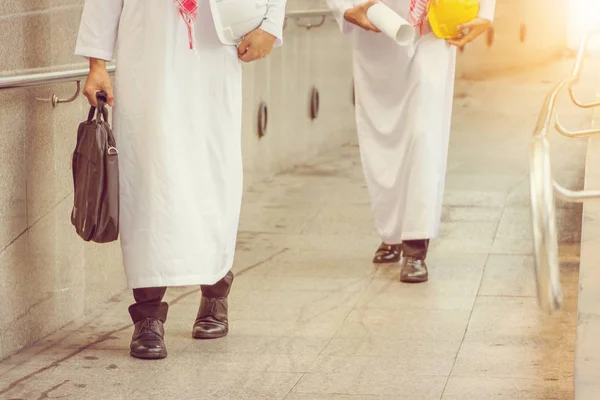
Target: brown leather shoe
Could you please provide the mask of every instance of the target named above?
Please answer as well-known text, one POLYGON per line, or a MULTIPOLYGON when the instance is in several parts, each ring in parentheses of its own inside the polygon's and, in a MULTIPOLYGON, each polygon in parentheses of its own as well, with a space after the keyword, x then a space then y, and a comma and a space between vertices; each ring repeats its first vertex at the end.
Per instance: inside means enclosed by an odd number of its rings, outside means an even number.
POLYGON ((422 259, 418 259, 414 257, 404 257, 402 264, 400 280, 401 282, 410 283, 420 283, 428 281, 428 272, 426 262, 422 259))
POLYGON ((136 323, 130 346, 130 355, 133 357, 143 359, 163 359, 167 357, 167 352, 164 340, 164 328, 163 324, 160 320, 153 318, 147 318, 136 323))
POLYGON ((397 244, 398 245, 389 245, 382 243, 376 252, 372 263, 378 264, 391 263, 396 263, 400 261, 401 255, 401 245, 397 244))
POLYGON ((209 298, 202 296, 201 303, 192 332, 192 336, 196 339, 214 339, 223 337, 228 334, 228 304, 227 297, 217 298, 209 298))

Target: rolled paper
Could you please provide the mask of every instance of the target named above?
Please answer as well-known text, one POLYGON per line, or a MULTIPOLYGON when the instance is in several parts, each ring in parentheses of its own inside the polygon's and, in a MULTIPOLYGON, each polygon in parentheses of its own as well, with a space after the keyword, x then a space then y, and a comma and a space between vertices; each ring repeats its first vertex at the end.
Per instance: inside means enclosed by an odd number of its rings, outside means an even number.
POLYGON ((370 7, 367 11, 367 17, 372 24, 376 27, 384 34, 389 37, 401 46, 413 45, 416 34, 415 28, 411 24, 382 2, 380 2, 370 7))

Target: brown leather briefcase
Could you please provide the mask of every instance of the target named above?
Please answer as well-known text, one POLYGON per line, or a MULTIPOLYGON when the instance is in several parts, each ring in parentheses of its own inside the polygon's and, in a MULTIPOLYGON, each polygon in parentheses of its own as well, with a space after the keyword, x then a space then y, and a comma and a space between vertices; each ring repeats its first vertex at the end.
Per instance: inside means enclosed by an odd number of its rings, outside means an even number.
POLYGON ((92 107, 89 112, 88 119, 80 124, 78 130, 76 147, 72 159, 72 166, 74 185, 74 205, 71 216, 71 220, 79 236, 86 241, 101 243, 116 241, 119 235, 119 183, 118 152, 113 134, 108 121, 108 112, 106 106, 107 98, 106 93, 99 92, 97 96, 98 100, 98 108, 92 107))

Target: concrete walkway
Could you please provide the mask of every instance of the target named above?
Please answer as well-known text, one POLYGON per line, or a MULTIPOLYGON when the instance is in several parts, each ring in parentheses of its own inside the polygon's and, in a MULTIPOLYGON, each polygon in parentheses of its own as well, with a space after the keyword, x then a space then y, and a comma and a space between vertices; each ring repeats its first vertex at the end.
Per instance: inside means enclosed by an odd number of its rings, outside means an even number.
MULTIPOLYGON (((246 195, 236 265, 237 277, 231 299, 231 335, 224 340, 197 342, 189 336, 200 296, 197 288, 176 288, 167 292, 172 308, 166 328, 169 359, 148 363, 130 358, 127 352, 131 330, 127 312, 131 294, 125 293, 91 314, 0 364, 0 399, 38 400, 49 399, 106 400, 278 399, 295 400, 537 400, 571 399, 581 207, 559 205, 566 304, 564 311, 552 317, 543 317, 537 309, 533 279, 527 181, 529 140, 542 100, 552 83, 566 75, 572 60, 535 71, 495 77, 483 82, 458 82, 442 237, 433 243, 429 260, 431 280, 426 285, 401 285, 398 266, 374 267, 370 261, 379 241, 374 233, 356 145, 352 144, 314 163, 250 188, 246 195)), ((581 186, 586 142, 562 140, 554 141, 557 178, 572 187, 581 186)), ((564 122, 575 128, 586 126, 591 116, 562 104, 564 122)))

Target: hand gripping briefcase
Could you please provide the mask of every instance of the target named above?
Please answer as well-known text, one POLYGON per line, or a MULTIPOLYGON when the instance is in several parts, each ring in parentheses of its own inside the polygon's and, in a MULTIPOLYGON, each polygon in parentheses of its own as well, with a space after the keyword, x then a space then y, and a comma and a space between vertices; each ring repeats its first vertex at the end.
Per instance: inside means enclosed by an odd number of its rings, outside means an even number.
POLYGON ((108 112, 106 107, 107 97, 105 92, 99 92, 97 96, 98 100, 98 108, 92 107, 89 112, 88 119, 79 125, 77 136, 77 142, 72 161, 72 167, 74 186, 74 205, 71 216, 71 220, 79 236, 86 241, 101 243, 117 241, 119 233, 119 186, 118 153, 115 140, 108 121, 108 112))

